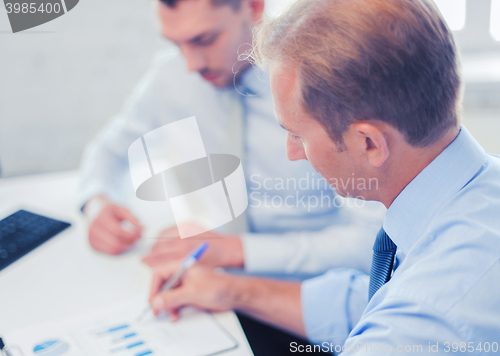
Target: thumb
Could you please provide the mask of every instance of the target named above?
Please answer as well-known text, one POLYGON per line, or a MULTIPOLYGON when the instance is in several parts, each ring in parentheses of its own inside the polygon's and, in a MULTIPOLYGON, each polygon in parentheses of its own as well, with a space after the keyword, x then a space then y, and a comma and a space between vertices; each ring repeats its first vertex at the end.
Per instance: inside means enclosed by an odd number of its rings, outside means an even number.
POLYGON ((179 264, 169 263, 159 268, 155 271, 153 275, 150 293, 149 299, 151 303, 155 296, 167 293, 168 292, 160 293, 162 287, 172 276, 179 268, 179 264))
POLYGON ((162 230, 159 235, 159 239, 163 239, 178 238, 179 236, 178 228, 177 225, 174 225, 170 227, 162 230))
POLYGON ((125 208, 120 206, 116 206, 113 210, 115 216, 121 221, 125 220, 130 222, 135 228, 138 231, 142 230, 142 226, 139 222, 132 214, 129 210, 125 208))
POLYGON ((182 286, 163 293, 159 294, 152 299, 152 306, 156 315, 161 311, 165 311, 175 317, 176 315, 178 318, 178 310, 183 307, 189 304, 188 298, 184 288, 182 286))

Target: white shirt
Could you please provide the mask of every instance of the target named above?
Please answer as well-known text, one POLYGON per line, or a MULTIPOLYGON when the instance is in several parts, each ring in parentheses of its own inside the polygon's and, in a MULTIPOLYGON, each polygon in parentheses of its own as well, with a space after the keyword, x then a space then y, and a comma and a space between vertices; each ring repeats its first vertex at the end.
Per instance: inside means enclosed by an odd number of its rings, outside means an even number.
MULTIPOLYGON (((243 75, 240 81, 242 88, 256 95, 247 95, 242 98, 244 117, 244 168, 249 196, 249 206, 246 212, 250 231, 242 236, 245 258, 245 270, 250 273, 305 274, 318 274, 335 267, 349 267, 368 272, 371 264, 372 246, 376 234, 382 223, 384 209, 377 205, 373 208, 338 207, 343 204, 354 206, 354 200, 341 200, 307 161, 293 162, 288 161, 285 150, 286 132, 276 123, 268 77, 260 71, 250 68, 243 75), (352 212, 361 210, 362 216, 352 212)), ((224 152, 225 135, 227 131, 233 88, 217 88, 202 79, 198 73, 188 73, 182 56, 176 51, 168 51, 157 56, 152 68, 136 89, 120 114, 111 120, 86 149, 82 165, 82 204, 97 194, 104 194, 114 201, 123 201, 124 191, 115 183, 128 174, 127 150, 132 142, 149 131, 174 121, 196 116, 207 154, 224 152)))

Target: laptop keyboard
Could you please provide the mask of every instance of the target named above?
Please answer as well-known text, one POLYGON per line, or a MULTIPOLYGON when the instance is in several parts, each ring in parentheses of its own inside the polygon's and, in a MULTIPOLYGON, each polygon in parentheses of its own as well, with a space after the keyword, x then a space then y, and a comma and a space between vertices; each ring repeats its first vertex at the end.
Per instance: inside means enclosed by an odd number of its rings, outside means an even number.
POLYGON ((15 213, 0 221, 0 270, 1 270, 25 255, 71 225, 69 223, 53 219, 23 210, 20 210, 15 213))

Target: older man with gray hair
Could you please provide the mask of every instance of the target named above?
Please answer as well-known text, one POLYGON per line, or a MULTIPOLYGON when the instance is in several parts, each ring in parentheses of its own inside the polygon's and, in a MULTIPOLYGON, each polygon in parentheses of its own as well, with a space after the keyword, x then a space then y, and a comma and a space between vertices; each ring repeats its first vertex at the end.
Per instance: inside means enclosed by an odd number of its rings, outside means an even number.
MULTIPOLYGON (((488 155, 460 122, 461 88, 456 48, 450 31, 435 5, 429 0, 299 0, 281 15, 265 24, 256 35, 254 57, 269 68, 278 122, 288 131, 287 152, 289 160, 307 159, 328 182, 340 182, 350 177, 379 180, 378 188, 358 191, 356 187, 337 184, 334 189, 341 195, 362 195, 368 200, 381 201, 388 209, 383 227, 377 236, 370 276, 348 269, 334 270, 323 276, 298 284, 267 281, 258 285, 254 279, 225 276, 200 268, 191 270, 181 287, 157 296, 158 284, 172 273, 169 269, 158 272, 153 289, 153 306, 175 313, 181 305, 192 304, 214 310, 237 309, 295 333, 307 336, 321 350, 347 354, 446 353, 455 352, 477 354, 498 350, 500 328, 500 247, 500 158, 488 155)), ((290 352, 300 351, 296 345, 290 345, 290 352)))

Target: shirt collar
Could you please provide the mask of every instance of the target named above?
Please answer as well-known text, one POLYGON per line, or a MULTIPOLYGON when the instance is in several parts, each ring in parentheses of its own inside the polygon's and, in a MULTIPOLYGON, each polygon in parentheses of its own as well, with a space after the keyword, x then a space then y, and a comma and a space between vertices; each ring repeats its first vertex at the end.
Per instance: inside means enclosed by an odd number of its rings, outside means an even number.
POLYGON ((460 132, 453 142, 444 150, 402 190, 387 211, 383 228, 400 250, 407 254, 417 240, 421 237, 434 215, 444 204, 448 200, 466 185, 483 165, 487 156, 484 150, 472 136, 466 128, 462 126, 460 132))
POLYGON ((240 79, 236 84, 236 89, 243 95, 253 96, 257 96, 265 94, 270 90, 269 85, 269 74, 254 66, 251 66, 243 73, 240 79))

